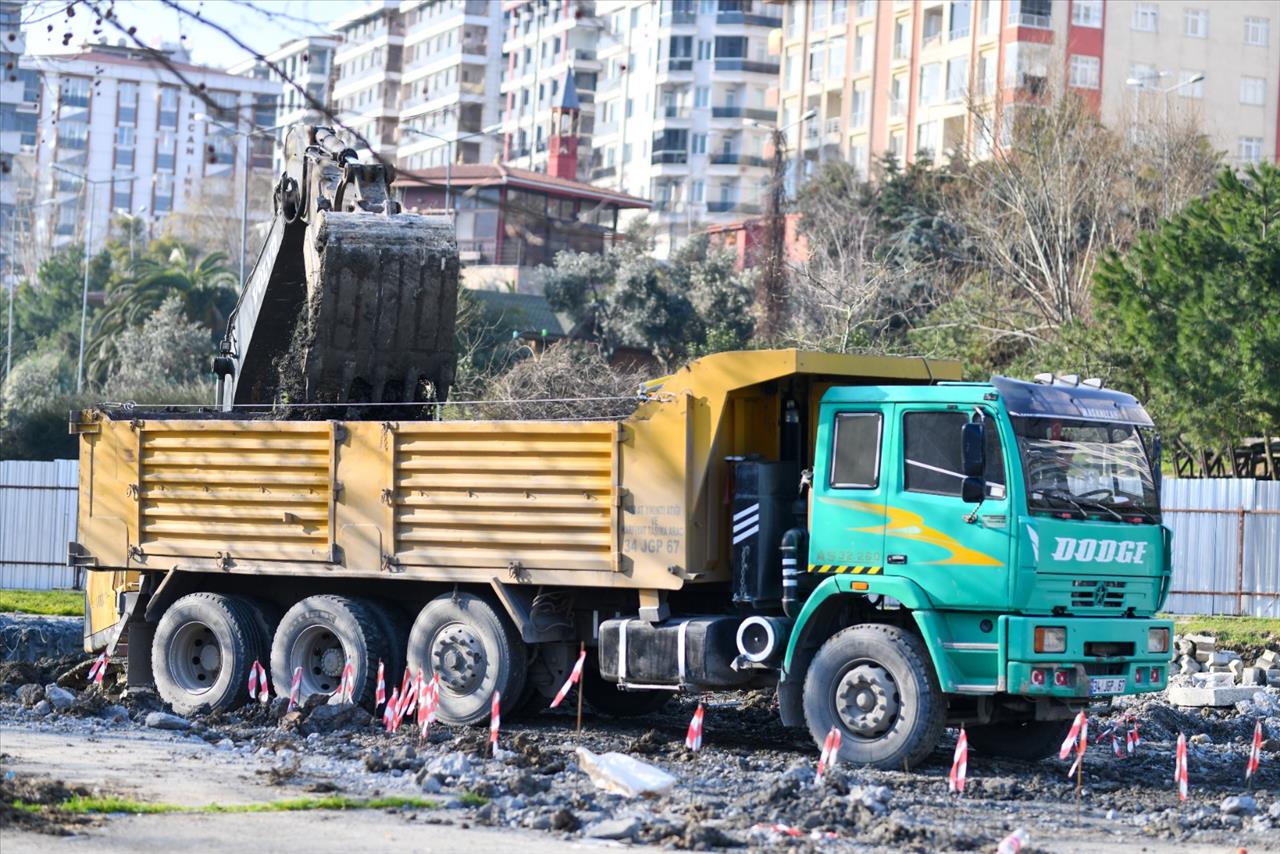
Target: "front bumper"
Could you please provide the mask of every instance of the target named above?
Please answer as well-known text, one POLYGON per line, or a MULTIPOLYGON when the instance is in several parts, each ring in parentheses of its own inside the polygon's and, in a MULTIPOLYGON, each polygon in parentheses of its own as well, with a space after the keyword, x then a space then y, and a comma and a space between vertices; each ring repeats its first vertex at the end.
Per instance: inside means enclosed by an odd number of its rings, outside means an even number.
POLYGON ((1089 698, 1092 678, 1124 678, 1124 688, 1119 694, 1147 693, 1162 690, 1167 685, 1171 651, 1147 653, 1148 628, 1167 628, 1170 647, 1173 635, 1173 621, 1147 618, 1024 617, 1002 615, 999 619, 1000 672, 1004 675, 1005 689, 1010 694, 1062 698, 1089 698), (1065 627, 1066 631, 1066 650, 1058 653, 1038 653, 1034 651, 1034 631, 1037 626, 1065 627), (1097 646, 1106 645, 1113 651, 1131 645, 1132 653, 1097 655, 1097 646), (1035 678, 1036 670, 1043 678, 1035 678))

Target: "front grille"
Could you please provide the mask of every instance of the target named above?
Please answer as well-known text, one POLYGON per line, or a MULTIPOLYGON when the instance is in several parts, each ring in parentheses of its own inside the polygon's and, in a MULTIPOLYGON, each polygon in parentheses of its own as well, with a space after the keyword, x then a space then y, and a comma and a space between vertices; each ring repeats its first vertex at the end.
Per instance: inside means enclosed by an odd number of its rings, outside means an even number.
POLYGON ((1131 642, 1085 642, 1084 647, 1085 655, 1097 658, 1130 657, 1135 654, 1135 644, 1131 642))
POLYGON ((1125 601, 1125 582, 1109 580, 1076 580, 1072 582, 1071 597, 1071 606, 1073 610, 1084 609, 1123 609, 1125 601))
POLYGON ((1084 664, 1085 673, 1089 676, 1111 676, 1126 675, 1128 667, 1128 663, 1124 662, 1108 662, 1104 663, 1090 662, 1084 664))

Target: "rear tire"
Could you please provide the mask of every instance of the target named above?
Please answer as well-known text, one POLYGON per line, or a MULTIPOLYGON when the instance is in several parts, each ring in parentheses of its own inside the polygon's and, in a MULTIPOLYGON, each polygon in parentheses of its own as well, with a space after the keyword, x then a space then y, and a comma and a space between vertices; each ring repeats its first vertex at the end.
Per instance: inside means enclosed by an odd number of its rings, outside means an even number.
POLYGON ((407 646, 411 623, 410 619, 397 605, 382 599, 367 600, 373 616, 377 622, 384 638, 386 654, 383 659, 389 684, 394 683, 398 685, 407 663, 407 646))
POLYGON ((158 694, 180 715, 236 708, 246 701, 248 674, 253 660, 262 654, 267 642, 261 634, 257 617, 251 606, 241 598, 199 591, 180 598, 166 610, 157 627, 152 644, 152 672, 158 694))
POLYGON ((968 740, 978 753, 996 757, 1033 761, 1041 760, 1057 753, 1068 734, 1072 721, 1067 719, 1051 721, 1013 721, 965 728, 968 740))
POLYGON ((806 674, 803 695, 805 717, 810 733, 820 748, 833 725, 841 728, 840 760, 894 771, 917 766, 932 753, 944 729, 946 705, 925 645, 919 637, 895 626, 867 623, 846 628, 827 639, 813 659, 806 674))
POLYGON ((414 621, 409 640, 408 661, 412 672, 422 671, 428 681, 438 672, 440 679, 440 699, 437 715, 444 724, 471 725, 489 719, 493 691, 501 691, 500 709, 510 715, 520 706, 526 681, 527 649, 507 617, 486 600, 469 593, 443 594, 429 602, 414 621))
MULTIPOLYGON (((387 658, 388 650, 373 606, 363 600, 334 595, 315 595, 302 600, 289 609, 280 622, 271 645, 271 674, 277 696, 288 697, 291 691, 292 676, 297 667, 302 667, 299 702, 314 694, 333 694, 338 690, 344 665, 349 661, 353 666, 353 703, 371 708, 374 700, 378 660, 387 658)), ((389 682, 394 682, 396 676, 389 676, 389 682)))

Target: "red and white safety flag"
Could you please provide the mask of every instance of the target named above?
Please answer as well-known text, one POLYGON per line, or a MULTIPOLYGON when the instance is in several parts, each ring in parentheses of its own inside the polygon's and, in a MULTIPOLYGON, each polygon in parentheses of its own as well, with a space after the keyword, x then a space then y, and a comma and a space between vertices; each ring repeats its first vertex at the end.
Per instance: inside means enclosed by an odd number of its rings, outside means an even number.
POLYGON ((564 684, 554 698, 550 705, 550 708, 555 708, 563 701, 570 691, 572 686, 579 683, 581 679, 585 662, 586 654, 585 648, 583 649, 573 667, 569 676, 564 684))
POLYGON ((394 731, 396 716, 395 708, 398 704, 399 696, 398 689, 394 689, 390 699, 386 704, 383 714, 383 719, 386 730, 389 734, 394 731))
POLYGON ((1187 749, 1185 735, 1180 733, 1176 745, 1174 780, 1177 786, 1180 800, 1185 801, 1188 793, 1188 782, 1187 749))
POLYGON ((500 727, 500 692, 495 691, 491 702, 491 716, 489 740, 495 753, 497 750, 497 745, 500 727))
POLYGON ((399 701, 396 706, 394 731, 398 729, 406 715, 410 714, 416 706, 415 701, 417 692, 416 685, 411 682, 405 692, 399 697, 399 701))
POLYGON ((296 667, 292 676, 289 702, 287 710, 289 713, 294 709, 299 697, 302 674, 302 666, 296 667))
POLYGON ((761 823, 752 827, 752 831, 764 831, 783 835, 791 837, 800 837, 804 835, 803 831, 796 827, 780 823, 769 824, 761 823))
POLYGON ((1140 745, 1140 737, 1137 720, 1134 719, 1126 736, 1126 749, 1128 754, 1132 755, 1136 752, 1136 748, 1140 745))
POLYGON ((1249 780, 1258 770, 1260 763, 1263 739, 1262 724, 1260 719, 1255 724, 1249 755, 1246 766, 1245 779, 1249 780))
POLYGON ((420 738, 425 741, 429 726, 434 723, 438 698, 438 675, 434 675, 431 682, 426 681, 422 670, 420 669, 417 676, 419 699, 417 714, 417 722, 420 728, 420 738))
POLYGON ((686 748, 694 752, 699 751, 702 745, 703 735, 703 727, 705 712, 703 704, 699 702, 688 727, 685 744, 686 748))
POLYGON ((269 690, 267 673, 265 667, 256 659, 251 666, 248 681, 248 689, 250 700, 256 699, 265 704, 269 698, 269 690))
MULTIPOLYGON (((407 703, 410 687, 412 680, 412 673, 408 666, 406 666, 399 691, 402 705, 407 703)), ((397 714, 402 717, 405 710, 399 708, 397 714)))
POLYGON ((1075 774, 1085 752, 1087 748, 1088 736, 1088 726, 1086 714, 1083 710, 1078 713, 1073 723, 1070 730, 1060 749, 1059 758, 1065 760, 1074 746, 1076 749, 1076 758, 1067 774, 1068 778, 1075 774))
POLYGON ((1124 758, 1125 754, 1121 747, 1118 735, 1113 732, 1111 737, 1114 755, 1118 758, 1124 758))
POLYGON ((351 662, 347 662, 342 671, 339 687, 337 693, 341 702, 349 703, 353 702, 354 690, 354 666, 351 662))
POLYGON ((88 679, 96 685, 100 687, 102 686, 107 668, 110 658, 107 652, 103 651, 97 658, 88 673, 88 679))
POLYGON ((1028 838, 1027 832, 1023 828, 1018 828, 1013 833, 1006 837, 1000 842, 997 850, 997 854, 1019 854, 1028 838))
POLYGON ((815 783, 821 783, 825 773, 834 768, 838 760, 839 751, 842 739, 842 735, 838 726, 833 725, 826 737, 820 756, 815 783))
POLYGON ((967 758, 968 750, 967 735, 962 725, 961 727, 953 757, 953 763, 948 776, 949 791, 962 794, 965 786, 967 771, 967 758))
POLYGON ((375 710, 386 701, 386 689, 384 665, 380 659, 377 672, 377 680, 375 692, 375 710))

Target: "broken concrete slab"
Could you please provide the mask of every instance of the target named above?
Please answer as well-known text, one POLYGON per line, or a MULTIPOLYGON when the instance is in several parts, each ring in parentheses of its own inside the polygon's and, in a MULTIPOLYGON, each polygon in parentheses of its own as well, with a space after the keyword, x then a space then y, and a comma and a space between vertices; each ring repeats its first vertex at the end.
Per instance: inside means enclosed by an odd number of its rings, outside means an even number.
POLYGON ((1265 686, 1267 682, 1266 672, 1258 667, 1242 668, 1239 681, 1242 686, 1265 686))
POLYGON ((1170 685, 1166 692, 1170 703, 1179 706, 1202 707, 1206 706, 1219 707, 1231 706, 1242 700, 1251 699, 1256 687, 1218 686, 1208 686, 1202 687, 1192 686, 1170 685))
POLYGON ((1233 661, 1240 659, 1240 655, 1234 651, 1224 650, 1215 650, 1210 654, 1209 661, 1210 665, 1218 665, 1227 666, 1233 661))

